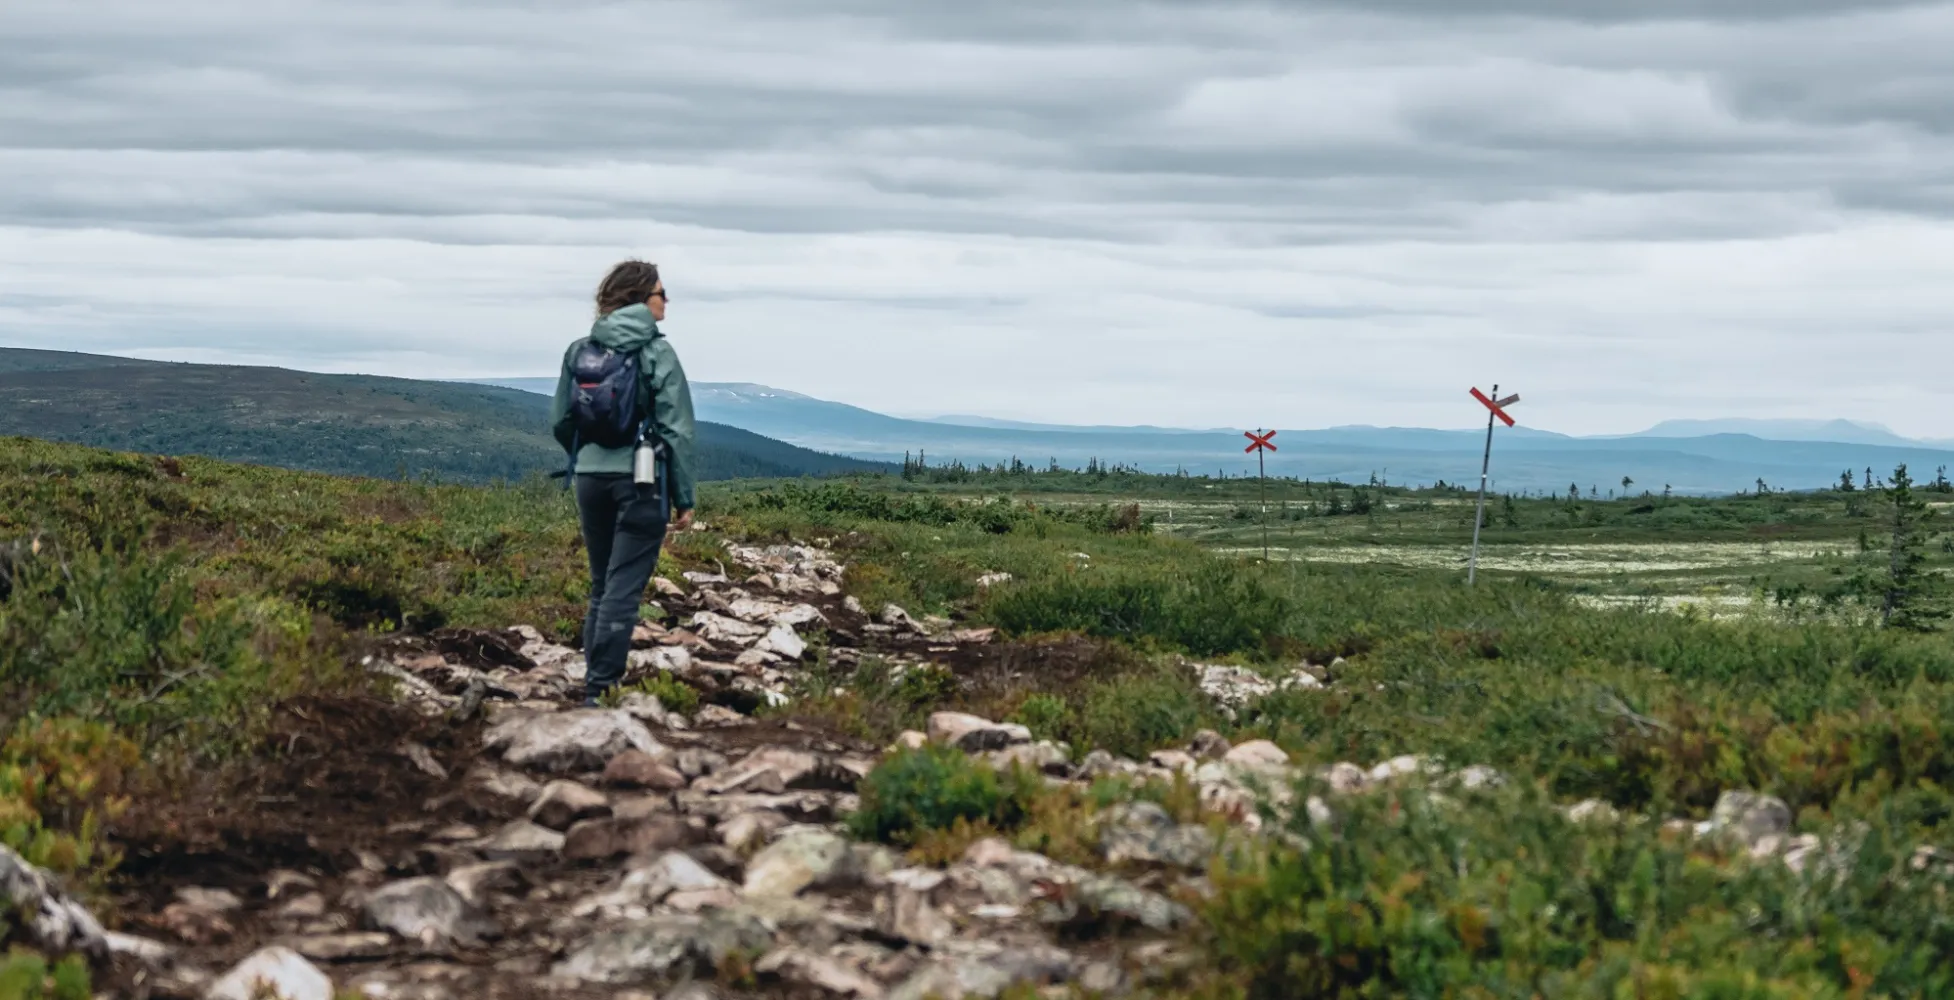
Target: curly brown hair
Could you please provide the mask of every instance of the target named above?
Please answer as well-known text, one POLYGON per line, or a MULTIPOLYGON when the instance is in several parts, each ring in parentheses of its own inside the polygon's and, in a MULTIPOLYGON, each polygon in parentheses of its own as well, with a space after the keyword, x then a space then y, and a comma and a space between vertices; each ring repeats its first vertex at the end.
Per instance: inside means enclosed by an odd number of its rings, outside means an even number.
POLYGON ((617 309, 647 301, 661 281, 657 264, 633 259, 618 263, 601 282, 596 293, 596 307, 599 317, 617 309))

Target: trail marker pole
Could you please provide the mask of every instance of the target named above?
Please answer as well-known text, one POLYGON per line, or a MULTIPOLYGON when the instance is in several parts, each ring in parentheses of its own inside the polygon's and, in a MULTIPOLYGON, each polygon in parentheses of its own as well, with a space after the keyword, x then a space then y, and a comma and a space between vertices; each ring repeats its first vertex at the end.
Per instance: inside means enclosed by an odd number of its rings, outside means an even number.
POLYGON ((1476 568, 1479 552, 1481 530, 1487 494, 1490 456, 1495 420, 1502 421, 1509 427, 1514 426, 1515 420, 1505 412, 1505 408, 1521 401, 1517 393, 1502 399, 1497 399, 1498 385, 1494 383, 1491 398, 1473 386, 1470 391, 1471 395, 1489 410, 1485 448, 1482 457, 1482 474, 1478 497, 1468 575, 1468 586, 1474 585, 1476 578, 1476 568))
POLYGON ((1251 444, 1245 448, 1245 452, 1254 453, 1258 458, 1258 465, 1263 546, 1265 564, 1269 557, 1265 452, 1278 450, 1271 440, 1277 432, 1273 430, 1263 431, 1259 427, 1256 432, 1244 432, 1244 436, 1250 439, 1251 444))

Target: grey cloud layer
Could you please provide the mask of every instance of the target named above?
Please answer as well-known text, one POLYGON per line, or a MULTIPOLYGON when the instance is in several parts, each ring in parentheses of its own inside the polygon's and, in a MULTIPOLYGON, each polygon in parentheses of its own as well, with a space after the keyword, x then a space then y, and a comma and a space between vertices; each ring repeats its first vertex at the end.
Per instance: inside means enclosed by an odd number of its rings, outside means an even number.
MULTIPOLYGON (((1757 377, 1762 399, 1797 400, 1797 381, 1840 369, 1820 331, 1853 321, 1861 335, 1913 344, 1947 302, 1912 289, 1921 255, 1941 252, 1954 206, 1954 5, 1818 0, 1384 0, 1380 2, 991 5, 860 0, 814 5, 778 0, 593 4, 13 0, 0 30, 0 266, 14 262, 36 287, 0 291, 0 338, 113 337, 120 316, 172 331, 155 350, 233 350, 238 333, 197 346, 195 330, 274 324, 278 288, 314 280, 351 291, 311 336, 262 346, 265 360, 385 369, 400 335, 435 307, 385 282, 466 282, 479 267, 548 269, 486 282, 517 290, 477 362, 514 371, 550 354, 518 344, 515 321, 543 323, 583 291, 587 269, 629 247, 694 265, 699 320, 772 330, 818 317, 841 346, 927 326, 914 360, 1011 369, 1008 357, 946 338, 1003 346, 1024 330, 1063 365, 1091 367, 1107 345, 1092 325, 1141 341, 1195 322, 1219 347, 1269 342, 1296 358, 1432 368, 1394 371, 1393 391, 1423 393, 1501 330, 1515 367, 1582 387, 1653 376, 1664 344, 1679 342, 1734 364, 1766 333, 1797 345, 1757 377), (153 277, 144 301, 80 300, 89 246, 153 277), (1813 287, 1868 250, 1882 266, 1856 286, 1813 287), (334 254, 324 243, 364 243, 372 253, 334 254), (166 247, 181 267, 144 257, 166 247)), ((1030 416, 1099 418, 1124 395, 1144 396, 1187 366, 1165 362, 1122 372, 1087 392, 1029 373, 1003 402, 1030 416)), ((795 387, 915 409, 931 403, 836 363, 806 361, 783 372, 795 387)), ((752 332, 748 351, 707 352, 731 377, 756 378, 780 345, 752 332)), ((1865 372, 1854 399, 1900 399, 1889 376, 1865 372)), ((1220 390, 1208 413, 1237 420, 1220 390)), ((943 409, 986 410, 978 394, 943 409)))

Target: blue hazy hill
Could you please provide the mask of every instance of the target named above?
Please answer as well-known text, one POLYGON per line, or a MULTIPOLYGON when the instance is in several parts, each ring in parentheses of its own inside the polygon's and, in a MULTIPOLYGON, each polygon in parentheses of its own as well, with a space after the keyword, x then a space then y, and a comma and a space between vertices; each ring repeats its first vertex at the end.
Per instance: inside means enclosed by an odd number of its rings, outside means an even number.
MULTIPOLYGON (((1619 489, 1624 476, 1634 480, 1632 491, 1729 492, 1752 488, 1758 479, 1778 488, 1816 488, 1835 482, 1846 468, 1883 475, 1902 462, 1929 475, 1942 464, 1954 464, 1954 453, 1935 442, 1909 441, 1881 428, 1844 421, 1749 421, 1671 422, 1633 436, 1577 437, 1524 427, 1499 430, 1494 461, 1495 488, 1516 490, 1619 489), (1726 425, 1748 428, 1744 434, 1724 431, 1726 425), (1706 433, 1687 433, 1699 424, 1706 433)), ((1040 466, 1054 460, 1073 468, 1094 459, 1157 471, 1252 473, 1255 467, 1239 431, 1135 427, 1073 427, 960 416, 923 420, 899 418, 786 390, 745 383, 696 383, 693 392, 700 417, 820 451, 888 462, 922 451, 933 462, 993 463, 1014 458, 1040 466)), ((1268 467, 1271 474, 1362 482, 1375 474, 1393 483, 1476 483, 1484 431, 1346 425, 1321 429, 1282 429, 1268 467)), ((548 392, 555 386, 551 379, 504 379, 495 384, 548 392)))

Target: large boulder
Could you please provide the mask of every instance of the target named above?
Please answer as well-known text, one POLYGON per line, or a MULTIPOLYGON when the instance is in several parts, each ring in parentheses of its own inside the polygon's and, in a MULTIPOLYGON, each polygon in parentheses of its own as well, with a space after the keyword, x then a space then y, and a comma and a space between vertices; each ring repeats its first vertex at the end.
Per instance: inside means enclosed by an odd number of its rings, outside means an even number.
POLYGON ((822 995, 852 997, 858 1000, 881 1000, 884 994, 881 984, 863 973, 828 956, 792 945, 777 949, 762 957, 754 966, 754 972, 766 980, 779 980, 792 985, 812 988, 822 995))
POLYGON ((955 941, 935 950, 936 959, 885 995, 888 1000, 926 1000, 933 997, 996 997, 1014 985, 1058 983, 1071 977, 1074 961, 1071 955, 1053 946, 1037 944, 1007 944, 985 941, 955 941))
POLYGON ((605 795, 579 782, 567 780, 556 780, 547 785, 528 811, 528 817, 533 821, 550 829, 565 830, 578 820, 608 815, 611 811, 610 803, 605 795))
POLYGON ((564 843, 564 835, 524 819, 512 820, 483 840, 472 845, 485 857, 496 860, 533 861, 541 860, 560 851, 564 843))
POLYGON ((514 766, 554 772, 602 769, 610 759, 630 748, 657 755, 663 748, 641 722, 622 710, 587 709, 563 712, 511 712, 498 719, 485 734, 485 746, 492 751, 500 751, 505 761, 514 766))
POLYGON ((603 784, 616 787, 645 789, 656 791, 674 791, 687 786, 686 776, 670 764, 652 755, 632 748, 609 760, 602 777, 603 784))
POLYGON ((1108 862, 1114 864, 1133 862, 1173 866, 1196 870, 1204 869, 1215 850, 1214 837, 1206 827, 1190 824, 1178 824, 1160 805, 1150 802, 1135 802, 1112 808, 1101 817, 1100 846, 1108 862))
POLYGON ((1031 742, 1032 735, 1027 727, 1012 723, 998 723, 970 714, 944 711, 931 714, 927 726, 929 738, 935 742, 952 746, 969 753, 1004 749, 1013 745, 1031 742))
POLYGON ((1750 791, 1733 790, 1722 792, 1715 805, 1708 826, 1708 832, 1734 840, 1749 849, 1769 837, 1783 837, 1789 834, 1792 822, 1791 810, 1781 799, 1750 791))
POLYGON ((369 895, 363 908, 363 916, 369 926, 392 933, 428 948, 445 948, 457 945, 472 947, 499 935, 501 929, 486 912, 466 898, 447 881, 436 877, 421 877, 396 882, 382 887, 369 895))
POLYGON ((851 854, 850 843, 840 835, 818 827, 804 826, 789 829, 750 860, 746 868, 744 892, 749 896, 772 897, 791 897, 809 887, 827 884, 847 878, 851 854))
POLYGON ((597 932, 555 966, 552 974, 559 979, 615 984, 635 983, 654 978, 680 978, 687 975, 714 976, 721 961, 734 954, 763 952, 773 945, 773 934, 759 918, 741 909, 721 909, 698 914, 659 914, 638 922, 597 932))
POLYGON ((563 858, 575 861, 597 861, 637 854, 649 854, 683 846, 691 839, 691 830, 681 818, 672 814, 651 813, 642 815, 605 817, 578 822, 567 831, 562 848, 563 858))
POLYGON ((1288 767, 1290 762, 1287 753, 1274 743, 1267 740, 1252 740, 1233 747, 1223 755, 1222 762, 1244 769, 1259 771, 1279 771, 1288 767))
POLYGON ((612 890, 586 898, 572 908, 571 915, 580 918, 596 917, 608 921, 647 919, 650 908, 680 895, 688 898, 734 900, 729 883, 683 852, 669 851, 647 866, 630 871, 612 890))

